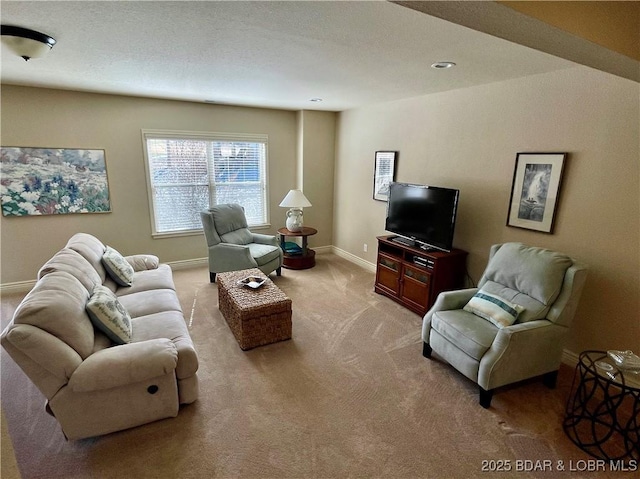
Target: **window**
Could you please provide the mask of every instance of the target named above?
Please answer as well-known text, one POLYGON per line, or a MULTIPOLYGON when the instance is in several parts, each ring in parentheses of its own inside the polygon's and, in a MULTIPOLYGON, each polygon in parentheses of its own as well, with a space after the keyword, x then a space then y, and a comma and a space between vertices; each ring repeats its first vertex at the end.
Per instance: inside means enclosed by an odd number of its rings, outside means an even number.
POLYGON ((153 232, 154 235, 185 233, 203 230, 199 212, 209 207, 224 203, 238 203, 244 207, 249 227, 268 224, 266 175, 267 135, 252 135, 157 131, 143 130, 143 141, 146 159, 153 232))

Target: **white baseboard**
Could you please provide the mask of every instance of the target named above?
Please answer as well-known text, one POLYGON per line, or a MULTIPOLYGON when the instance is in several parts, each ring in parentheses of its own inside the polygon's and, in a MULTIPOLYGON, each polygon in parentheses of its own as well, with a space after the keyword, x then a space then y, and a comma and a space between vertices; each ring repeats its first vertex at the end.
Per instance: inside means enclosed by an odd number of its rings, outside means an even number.
POLYGON ((332 246, 332 252, 338 256, 345 259, 366 269, 370 271, 375 273, 376 269, 375 264, 369 262, 353 254, 339 248, 332 246))
POLYGON ((332 253, 333 251, 333 246, 321 246, 319 247, 313 247, 313 249, 316 253, 317 254, 325 254, 332 253))
POLYGON ((27 281, 23 281, 3 284, 0 284, 0 294, 19 293, 25 293, 31 290, 36 284, 36 280, 31 280, 27 281))
MULTIPOLYGON (((21 293, 25 293, 31 290, 36 285, 36 280, 29 280, 27 281, 23 281, 0 284, 0 294, 21 293)), ((167 262, 173 270, 181 270, 195 267, 208 266, 208 258, 195 258, 197 259, 184 260, 169 262, 167 262)))
POLYGON ((198 258, 186 260, 182 260, 167 262, 168 265, 171 266, 172 270, 182 270, 197 267, 208 266, 208 258, 207 257, 203 258, 198 258))
POLYGON ((563 352, 561 360, 563 364, 565 364, 574 368, 578 363, 579 359, 579 355, 573 352, 566 349, 564 349, 563 352))
MULTIPOLYGON (((334 246, 313 247, 316 254, 325 254, 332 253, 357 265, 375 274, 376 268, 375 264, 369 262, 353 254, 334 246)), ((19 293, 25 293, 31 290, 36 284, 36 280, 31 280, 2 284, 0 284, 0 294, 19 293)), ((208 257, 203 258, 198 258, 187 260, 183 260, 168 262, 173 270, 181 270, 196 267, 208 266, 208 257)), ((579 355, 564 348, 561 360, 562 363, 575 368, 578 363, 579 355)))
MULTIPOLYGON (((171 266, 172 270, 180 270, 192 268, 197 267, 208 266, 208 257, 198 258, 193 259, 168 262, 166 263, 171 266)), ((313 250, 318 254, 327 254, 333 252, 333 246, 323 246, 321 247, 314 247, 313 250)))

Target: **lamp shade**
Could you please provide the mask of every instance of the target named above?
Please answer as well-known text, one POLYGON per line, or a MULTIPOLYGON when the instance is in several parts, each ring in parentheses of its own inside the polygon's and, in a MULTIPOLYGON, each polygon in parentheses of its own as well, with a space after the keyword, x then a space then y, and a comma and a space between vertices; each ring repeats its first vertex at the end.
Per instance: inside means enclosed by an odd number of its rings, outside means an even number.
POLYGON ((45 34, 28 29, 20 27, 8 25, 1 25, 2 43, 6 45, 10 50, 27 61, 31 58, 37 58, 45 55, 55 45, 56 40, 45 34))
POLYGON ((304 195, 301 190, 295 189, 297 190, 290 190, 289 192, 278 206, 282 207, 297 208, 308 207, 312 206, 308 199, 304 195))

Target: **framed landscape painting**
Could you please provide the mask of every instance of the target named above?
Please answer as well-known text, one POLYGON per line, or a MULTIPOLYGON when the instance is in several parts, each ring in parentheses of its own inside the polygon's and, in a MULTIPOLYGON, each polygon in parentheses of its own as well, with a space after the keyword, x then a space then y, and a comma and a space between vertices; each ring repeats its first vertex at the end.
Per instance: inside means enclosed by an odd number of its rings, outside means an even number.
POLYGON ((19 216, 88 213, 105 213, 111 211, 104 150, 7 147, 0 147, 0 196, 3 216, 19 216))
POLYGON ((563 173, 564 165, 567 153, 517 153, 507 224, 509 226, 518 227, 552 234, 555 221, 555 216, 563 173))

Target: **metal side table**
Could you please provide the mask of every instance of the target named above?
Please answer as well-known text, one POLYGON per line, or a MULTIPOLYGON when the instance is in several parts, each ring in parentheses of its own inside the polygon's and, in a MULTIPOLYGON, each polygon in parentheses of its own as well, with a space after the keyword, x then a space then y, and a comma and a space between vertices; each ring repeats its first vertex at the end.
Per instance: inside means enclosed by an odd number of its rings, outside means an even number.
POLYGON ((605 351, 585 351, 580 354, 574 377, 563 424, 564 431, 575 444, 593 457, 607 460, 640 461, 640 374, 619 370, 614 364, 605 351))

